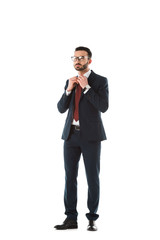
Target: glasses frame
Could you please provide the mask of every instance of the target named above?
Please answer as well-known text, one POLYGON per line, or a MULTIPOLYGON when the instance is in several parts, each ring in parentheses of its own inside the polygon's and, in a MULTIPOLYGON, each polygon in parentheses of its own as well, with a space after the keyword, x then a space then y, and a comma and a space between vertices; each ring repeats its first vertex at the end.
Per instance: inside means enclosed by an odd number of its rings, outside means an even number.
POLYGON ((73 62, 76 62, 78 59, 78 61, 82 61, 86 58, 90 59, 89 58, 86 54, 85 56, 78 56, 80 57, 72 56, 71 58, 73 62))

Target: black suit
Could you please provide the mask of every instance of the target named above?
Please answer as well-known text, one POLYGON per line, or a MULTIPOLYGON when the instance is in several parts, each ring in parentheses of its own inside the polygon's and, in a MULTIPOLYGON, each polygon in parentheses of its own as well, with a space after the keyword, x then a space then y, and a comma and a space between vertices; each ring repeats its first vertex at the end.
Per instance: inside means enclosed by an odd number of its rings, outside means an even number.
MULTIPOLYGON (((73 130, 71 126, 73 119, 74 107, 75 91, 75 87, 69 96, 67 96, 65 91, 58 103, 58 109, 62 114, 68 109, 68 114, 66 120, 62 136, 61 138, 65 140, 64 145, 64 156, 65 166, 66 180, 64 200, 66 209, 65 214, 69 217, 67 218, 76 219, 78 214, 76 209, 77 199, 77 184, 78 164, 80 157, 81 153, 83 155, 88 184, 88 207, 90 211, 87 215, 88 220, 95 220, 98 218, 97 211, 99 199, 99 182, 100 160, 101 141, 106 139, 106 135, 104 129, 101 117, 101 112, 105 112, 108 108, 108 82, 106 78, 96 74, 92 70, 88 79, 88 83, 91 87, 86 94, 82 93, 79 104, 79 115, 80 131, 73 130)), ((68 79, 66 83, 65 89, 66 91, 68 84, 68 79)))

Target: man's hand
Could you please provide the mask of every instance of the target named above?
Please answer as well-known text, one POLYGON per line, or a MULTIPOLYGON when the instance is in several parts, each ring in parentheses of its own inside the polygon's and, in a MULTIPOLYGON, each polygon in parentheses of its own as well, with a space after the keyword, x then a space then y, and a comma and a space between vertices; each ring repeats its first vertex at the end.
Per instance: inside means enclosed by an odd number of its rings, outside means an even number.
POLYGON ((73 91, 72 90, 76 85, 77 83, 78 85, 78 80, 77 82, 78 78, 76 76, 74 77, 69 79, 69 83, 67 89, 65 90, 69 91, 73 91))
POLYGON ((77 80, 78 82, 82 88, 83 90, 86 86, 87 84, 88 86, 88 81, 87 77, 83 76, 79 76, 77 80))

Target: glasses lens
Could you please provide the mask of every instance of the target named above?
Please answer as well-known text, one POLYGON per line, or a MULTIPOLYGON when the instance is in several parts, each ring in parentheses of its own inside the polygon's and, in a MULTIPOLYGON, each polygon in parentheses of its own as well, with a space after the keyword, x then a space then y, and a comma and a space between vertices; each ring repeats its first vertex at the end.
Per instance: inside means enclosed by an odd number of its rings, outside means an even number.
POLYGON ((76 62, 77 60, 80 61, 85 60, 83 59, 88 58, 88 56, 81 56, 77 57, 73 56, 71 58, 73 62, 76 62))
POLYGON ((84 56, 81 56, 78 58, 80 61, 84 59, 84 56))

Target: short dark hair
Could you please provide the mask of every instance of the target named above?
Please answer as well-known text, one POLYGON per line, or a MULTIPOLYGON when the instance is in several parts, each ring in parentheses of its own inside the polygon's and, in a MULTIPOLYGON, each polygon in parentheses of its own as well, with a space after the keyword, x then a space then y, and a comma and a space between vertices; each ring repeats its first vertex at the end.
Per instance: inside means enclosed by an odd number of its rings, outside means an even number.
POLYGON ((85 51, 89 54, 88 55, 90 59, 92 57, 92 53, 90 49, 86 47, 81 46, 76 48, 75 47, 75 51, 85 51))

